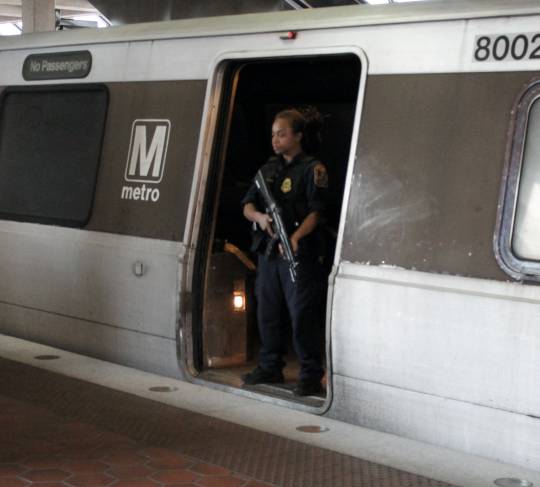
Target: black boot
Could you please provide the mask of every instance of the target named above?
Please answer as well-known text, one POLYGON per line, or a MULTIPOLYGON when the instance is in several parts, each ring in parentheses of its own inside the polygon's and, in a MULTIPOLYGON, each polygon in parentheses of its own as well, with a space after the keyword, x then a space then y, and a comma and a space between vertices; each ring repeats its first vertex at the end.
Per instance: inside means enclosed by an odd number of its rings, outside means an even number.
POLYGON ((243 375, 242 379, 245 385, 254 385, 264 383, 280 383, 284 382, 284 377, 282 371, 269 371, 265 370, 258 366, 250 372, 243 375))
POLYGON ((318 394, 322 392, 322 388, 320 380, 316 379, 300 379, 293 391, 295 396, 309 396, 318 394))

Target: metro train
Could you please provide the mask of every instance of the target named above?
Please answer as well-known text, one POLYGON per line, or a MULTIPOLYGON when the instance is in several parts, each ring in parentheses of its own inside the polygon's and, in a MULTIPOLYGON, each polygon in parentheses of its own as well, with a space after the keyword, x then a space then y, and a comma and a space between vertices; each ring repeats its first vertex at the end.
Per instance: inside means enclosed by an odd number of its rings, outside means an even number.
MULTIPOLYGON (((529 0, 460 1, 338 7, 130 25, 105 29, 36 34, 0 39, 0 242, 0 332, 215 388, 430 443, 539 470, 540 466, 540 191, 540 2, 529 0), (273 115, 284 107, 314 105, 325 117, 320 157, 328 167, 332 195, 328 220, 335 230, 328 280, 326 315, 326 395, 294 398, 288 385, 242 387, 240 374, 255 363, 257 347, 253 289, 255 265, 249 250, 249 224, 241 215, 240 201, 256 171, 270 153, 270 128, 273 115)), ((295 359, 291 354, 286 377, 294 381, 295 359)))

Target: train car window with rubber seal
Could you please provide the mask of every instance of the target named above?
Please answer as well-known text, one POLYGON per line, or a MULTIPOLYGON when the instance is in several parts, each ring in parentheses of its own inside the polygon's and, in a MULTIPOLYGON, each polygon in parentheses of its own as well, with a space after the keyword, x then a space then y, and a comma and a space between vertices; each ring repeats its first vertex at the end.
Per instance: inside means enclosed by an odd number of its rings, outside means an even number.
POLYGON ((497 260, 504 271, 517 280, 540 281, 540 114, 540 79, 537 79, 523 92, 514 108, 511 124, 507 155, 499 205, 498 223, 494 241, 497 260))
POLYGON ((101 155, 109 96, 107 86, 99 84, 66 84, 25 87, 8 87, 3 91, 0 101, 0 218, 4 219, 72 227, 85 227, 91 215, 101 155))

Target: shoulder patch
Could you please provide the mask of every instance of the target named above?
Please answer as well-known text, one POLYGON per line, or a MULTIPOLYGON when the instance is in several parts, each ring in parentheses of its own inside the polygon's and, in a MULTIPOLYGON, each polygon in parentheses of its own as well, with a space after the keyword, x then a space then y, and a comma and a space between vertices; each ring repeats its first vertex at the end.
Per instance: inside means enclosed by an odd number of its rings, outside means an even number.
POLYGON ((328 188, 328 174, 324 165, 320 163, 317 163, 314 168, 314 183, 316 187, 323 188, 328 188))

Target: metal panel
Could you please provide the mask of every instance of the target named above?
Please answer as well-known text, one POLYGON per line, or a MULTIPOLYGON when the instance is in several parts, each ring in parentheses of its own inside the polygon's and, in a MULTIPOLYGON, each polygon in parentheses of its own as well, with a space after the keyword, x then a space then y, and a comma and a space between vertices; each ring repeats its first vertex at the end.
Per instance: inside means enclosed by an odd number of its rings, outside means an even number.
POLYGON ((176 336, 176 330, 179 296, 179 260, 183 255, 183 245, 175 243, 91 233, 85 231, 10 222, 1 222, 0 229, 3 251, 0 256, 0 267, 4 275, 13 278, 0 280, 0 302, 73 319, 79 319, 100 325, 131 330, 174 340, 176 336), (141 278, 134 274, 133 268, 136 261, 144 264, 144 273, 141 278))
POLYGON ((533 470, 540 470, 540 449, 537 439, 540 432, 540 425, 538 419, 463 402, 454 401, 441 397, 436 397, 374 383, 362 381, 340 376, 334 376, 334 385, 336 392, 331 415, 348 422, 460 451, 514 464, 533 470))
POLYGON ((395 434, 536 469, 540 469, 540 449, 536 440, 540 410, 540 397, 536 385, 540 379, 540 361, 536 352, 540 343, 539 313, 540 287, 414 272, 391 267, 342 264, 335 286, 332 323, 333 390, 334 398, 330 412, 332 417, 395 434))
POLYGON ((513 284, 435 275, 398 269, 344 264, 336 281, 333 306, 332 343, 333 368, 336 374, 417 392, 509 411, 540 417, 540 394, 535 386, 540 380, 540 356, 535 352, 540 344, 540 289, 513 284))
POLYGON ((80 319, 8 304, 0 303, 0 329, 3 334, 11 335, 44 344, 87 355, 111 362, 175 378, 183 378, 178 362, 176 341, 170 339, 87 321, 80 319))
POLYGON ((358 152, 343 244, 343 259, 347 261, 391 265, 418 270, 503 280, 508 278, 500 269, 494 257, 492 242, 511 111, 514 101, 522 86, 533 75, 524 73, 489 74, 382 76, 368 77, 358 152))
MULTIPOLYGON (((200 127, 206 83, 202 81, 177 81, 179 82, 109 83, 110 99, 100 172, 98 178, 93 214, 86 229, 113 233, 180 241, 183 235, 187 214, 200 127), (132 125, 136 119, 164 119, 170 121, 170 132, 163 179, 159 184, 149 184, 147 188, 158 189, 160 193, 158 202, 122 199, 123 186, 142 187, 142 184, 130 184, 125 179, 125 174, 130 145, 132 125)), ((146 148, 151 147, 148 139, 146 148)))

